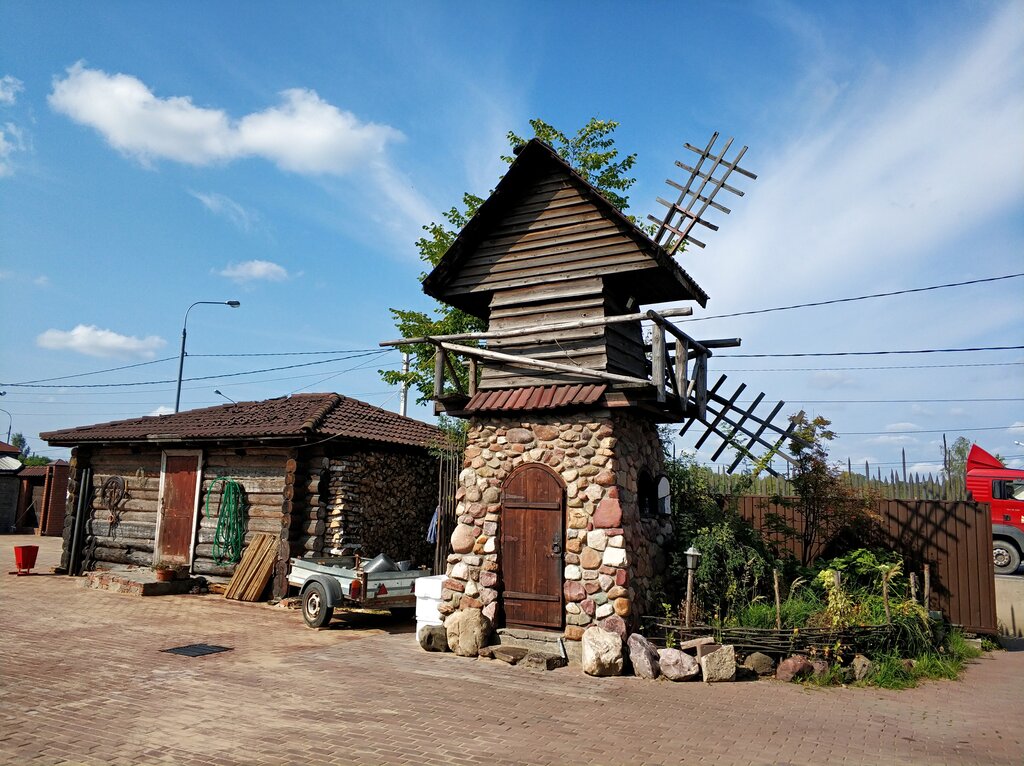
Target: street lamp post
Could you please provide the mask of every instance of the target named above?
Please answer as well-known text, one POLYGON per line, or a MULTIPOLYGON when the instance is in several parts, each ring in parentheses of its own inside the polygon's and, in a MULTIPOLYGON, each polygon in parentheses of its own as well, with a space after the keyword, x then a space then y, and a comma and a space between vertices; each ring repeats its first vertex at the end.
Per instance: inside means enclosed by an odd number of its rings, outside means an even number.
POLYGON ((2 408, 0 411, 7 415, 9 419, 9 424, 6 441, 8 444, 10 443, 13 420, 12 414, 2 408))
POLYGON ((232 308, 239 308, 240 302, 236 300, 228 301, 199 301, 190 305, 186 311, 184 316, 179 359, 179 367, 177 381, 177 386, 174 412, 179 413, 181 387, 182 385, 183 366, 185 354, 188 315, 192 308, 198 305, 226 305, 232 308))

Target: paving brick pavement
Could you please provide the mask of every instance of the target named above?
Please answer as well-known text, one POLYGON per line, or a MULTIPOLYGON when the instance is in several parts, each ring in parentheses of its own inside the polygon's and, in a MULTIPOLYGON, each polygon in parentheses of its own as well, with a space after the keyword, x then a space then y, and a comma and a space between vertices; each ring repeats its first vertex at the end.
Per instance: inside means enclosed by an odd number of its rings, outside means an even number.
MULTIPOLYGON (((223 766, 290 764, 728 764, 1018 764, 1024 761, 1024 738, 1017 722, 1024 697, 1024 653, 995 653, 975 662, 959 682, 934 682, 904 693, 867 689, 814 689, 772 682, 714 685, 647 682, 632 678, 593 679, 572 668, 547 673, 420 651, 409 628, 387 620, 355 620, 321 632, 305 629, 298 612, 226 601, 216 596, 135 597, 83 589, 71 578, 51 576, 17 577, 0 575, 0 763, 30 766, 64 764, 223 766), (194 659, 159 651, 193 642, 232 646, 231 651, 194 659), (595 699, 604 705, 600 718, 592 714, 595 699)), ((41 544, 39 572, 57 563, 59 540, 0 537, 0 560, 12 563, 11 544, 41 544)))

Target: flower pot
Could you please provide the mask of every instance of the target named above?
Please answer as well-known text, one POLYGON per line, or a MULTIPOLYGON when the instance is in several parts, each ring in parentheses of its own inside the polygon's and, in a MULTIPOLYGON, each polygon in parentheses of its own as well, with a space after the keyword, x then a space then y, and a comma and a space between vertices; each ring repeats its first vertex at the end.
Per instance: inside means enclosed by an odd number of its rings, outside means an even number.
POLYGON ((26 545, 22 546, 14 546, 15 561, 18 574, 27 574, 35 566, 39 547, 32 545, 26 545))
POLYGON ((155 579, 159 582, 165 582, 172 581, 177 579, 177 571, 173 569, 154 569, 155 579))

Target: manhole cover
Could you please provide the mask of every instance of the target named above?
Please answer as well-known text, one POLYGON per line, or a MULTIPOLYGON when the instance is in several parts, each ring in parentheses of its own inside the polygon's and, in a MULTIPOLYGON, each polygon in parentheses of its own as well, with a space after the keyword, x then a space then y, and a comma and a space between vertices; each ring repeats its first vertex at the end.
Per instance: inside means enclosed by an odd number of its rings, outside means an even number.
POLYGON ((229 647, 205 644, 192 644, 169 649, 161 650, 163 652, 176 654, 189 657, 196 657, 228 651, 233 648, 229 647))

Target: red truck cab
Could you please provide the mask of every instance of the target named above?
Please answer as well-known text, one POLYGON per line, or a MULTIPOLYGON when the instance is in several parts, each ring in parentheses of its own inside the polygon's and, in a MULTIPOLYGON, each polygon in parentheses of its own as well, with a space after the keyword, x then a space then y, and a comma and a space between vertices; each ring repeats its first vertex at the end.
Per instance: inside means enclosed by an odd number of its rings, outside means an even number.
POLYGON ((966 465, 966 485, 969 497, 975 501, 990 503, 993 532, 993 554, 996 574, 1013 574, 1019 569, 1024 551, 1024 470, 1007 469, 998 459, 975 444, 971 446, 966 465))

